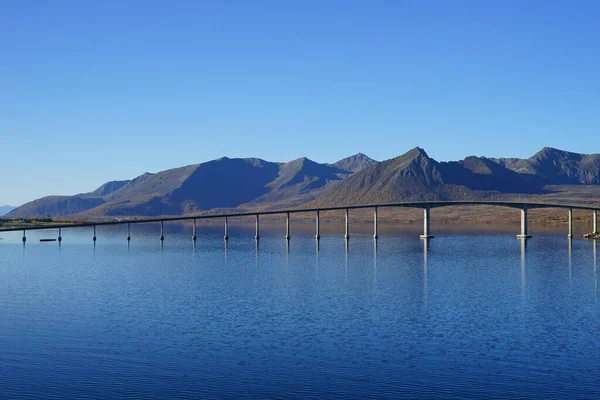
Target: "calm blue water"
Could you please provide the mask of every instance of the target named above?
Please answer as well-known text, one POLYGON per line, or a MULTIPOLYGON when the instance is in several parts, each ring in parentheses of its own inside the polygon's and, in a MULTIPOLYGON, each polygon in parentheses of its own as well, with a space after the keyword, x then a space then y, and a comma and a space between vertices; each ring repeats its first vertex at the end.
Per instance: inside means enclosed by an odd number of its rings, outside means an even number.
POLYGON ((340 234, 325 233, 317 251, 311 228, 294 234, 288 248, 280 230, 265 229, 257 249, 251 227, 232 227, 230 243, 225 250, 220 227, 203 229, 194 248, 188 227, 170 227, 163 247, 158 240, 157 228, 134 228, 132 244, 125 243, 123 227, 99 231, 95 247, 88 229, 63 231, 63 244, 37 242, 53 233, 31 233, 25 247, 20 242, 20 234, 1 234, 0 253, 0 398, 203 398, 461 398, 600 399, 600 317, 595 244, 575 238, 570 245, 564 231, 539 233, 523 248, 512 232, 439 232, 427 250, 416 232, 386 232, 375 249, 370 234, 354 234, 347 250, 340 234))

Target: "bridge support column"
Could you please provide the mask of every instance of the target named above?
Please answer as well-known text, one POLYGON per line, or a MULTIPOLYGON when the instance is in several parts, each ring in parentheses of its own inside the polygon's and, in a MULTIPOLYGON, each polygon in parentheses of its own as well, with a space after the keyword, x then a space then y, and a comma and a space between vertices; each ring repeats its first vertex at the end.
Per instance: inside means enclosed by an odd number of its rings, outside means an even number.
POLYGON ((258 240, 260 239, 260 235, 259 220, 259 214, 256 214, 256 218, 255 233, 255 239, 258 240))
POLYGON ((61 228, 59 228, 58 235, 58 241, 61 242, 62 240, 61 228))
POLYGON ((421 239, 429 239, 434 238, 434 236, 430 234, 430 207, 425 207, 424 210, 424 231, 423 235, 419 235, 421 239))
POLYGON ((224 240, 228 241, 227 240, 229 239, 228 232, 228 217, 225 217, 224 226, 224 240))
POLYGON ((318 241, 320 238, 320 213, 318 209, 316 212, 316 228, 315 237, 318 241))
POLYGON ((568 211, 568 237, 571 238, 573 237, 573 212, 572 208, 569 208, 568 211))
POLYGON ((128 223, 127 226, 127 235, 126 240, 129 241, 131 240, 130 225, 130 223, 128 223))
POLYGON ((197 240, 197 232, 196 219, 193 219, 193 229, 192 240, 195 241, 197 240))
POLYGON ((378 239, 378 209, 376 206, 374 209, 374 232, 373 237, 374 239, 378 239))
POLYGON ((527 208, 522 208, 521 211, 521 234, 517 235, 517 238, 524 239, 531 238, 532 236, 528 234, 528 221, 527 216, 528 212, 527 208))
POLYGON ((163 241, 164 241, 164 221, 161 221, 161 233, 160 240, 163 241))
POLYGON ((26 238, 26 232, 27 231, 23 230, 22 242, 25 243, 27 239, 26 238))
POLYGON ((598 225, 597 210, 593 210, 593 214, 592 229, 593 233, 597 233, 598 231, 598 225))
POLYGON ((290 238, 290 215, 289 211, 286 215, 286 240, 289 240, 290 238))
POLYGON ((345 210, 345 239, 347 240, 350 238, 349 233, 349 210, 347 207, 345 210))
POLYGON ((95 242, 97 238, 96 235, 96 227, 94 224, 93 229, 93 241, 95 242))

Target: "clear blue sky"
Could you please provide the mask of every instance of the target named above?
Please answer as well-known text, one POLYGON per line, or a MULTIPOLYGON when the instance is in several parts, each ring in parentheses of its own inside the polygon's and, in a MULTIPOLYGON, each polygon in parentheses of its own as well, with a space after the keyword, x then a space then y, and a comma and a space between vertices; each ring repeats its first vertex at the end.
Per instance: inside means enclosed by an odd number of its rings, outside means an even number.
POLYGON ((0 22, 0 203, 17 205, 44 195, 86 193, 108 180, 132 178, 146 171, 152 172, 221 157, 258 157, 279 162, 305 156, 320 162, 332 162, 360 151, 378 160, 394 157, 417 145, 439 161, 461 159, 469 155, 528 157, 545 145, 588 154, 600 151, 600 1, 507 0, 319 1, 204 0, 200 1, 47 1, 3 0, 0 22))

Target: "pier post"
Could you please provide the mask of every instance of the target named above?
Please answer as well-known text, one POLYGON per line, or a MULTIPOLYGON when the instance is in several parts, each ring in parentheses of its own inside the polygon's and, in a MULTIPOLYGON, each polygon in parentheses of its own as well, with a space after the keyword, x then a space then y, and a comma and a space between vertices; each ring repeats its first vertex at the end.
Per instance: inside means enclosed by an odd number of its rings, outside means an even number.
POLYGON ((528 211, 526 207, 525 207, 521 209, 521 234, 517 235, 517 238, 524 239, 531 238, 531 235, 528 234, 528 221, 527 217, 528 211))
POLYGON ((164 221, 161 221, 161 233, 160 240, 163 241, 164 241, 164 221))
POLYGON ((316 230, 315 237, 318 241, 320 238, 320 213, 318 209, 316 212, 316 230))
POLYGON ((259 214, 256 214, 256 218, 255 233, 255 239, 258 240, 259 240, 260 236, 259 219, 259 214))
POLYGON ((229 238, 228 233, 228 217, 225 217, 224 226, 224 239, 226 242, 229 238))
POLYGON ((286 216, 286 240, 289 240, 290 238, 290 213, 288 212, 286 216))
POLYGON ((592 229, 593 233, 597 233, 598 231, 598 225, 597 210, 593 210, 593 214, 592 229))
POLYGON ((193 219, 193 231, 192 240, 195 241, 197 240, 197 232, 196 219, 193 219))
POLYGON ((127 226, 127 235, 126 240, 129 241, 131 240, 130 225, 130 223, 128 223, 127 226))
POLYGON ((95 242, 97 240, 96 233, 96 225, 94 225, 93 228, 93 241, 95 242))
POLYGON ((571 238, 573 237, 573 212, 572 208, 569 208, 568 211, 568 237, 571 238))
POLYGON ((26 230, 23 230, 22 242, 25 243, 27 239, 26 238, 26 230))
POLYGON ((376 239, 378 238, 378 209, 376 206, 374 209, 374 231, 373 238, 376 239))
POLYGON ((421 239, 429 239, 434 238, 434 236, 430 234, 430 207, 425 207, 424 210, 424 231, 423 235, 419 235, 421 239))
POLYGON ((347 207, 345 210, 345 238, 347 241, 350 237, 349 232, 349 210, 347 207))
POLYGON ((61 228, 59 228, 58 231, 58 241, 60 242, 62 241, 61 228))

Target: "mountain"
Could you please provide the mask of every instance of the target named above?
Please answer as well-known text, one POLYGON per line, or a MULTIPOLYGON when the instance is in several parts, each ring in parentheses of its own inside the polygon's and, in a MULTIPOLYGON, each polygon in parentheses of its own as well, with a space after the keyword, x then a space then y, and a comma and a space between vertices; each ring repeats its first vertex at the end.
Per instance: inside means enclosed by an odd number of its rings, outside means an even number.
POLYGON ((376 163, 376 161, 367 156, 362 153, 358 153, 354 155, 343 159, 338 161, 332 165, 342 170, 348 171, 353 173, 358 172, 376 163))
POLYGON ((93 196, 103 196, 108 195, 118 190, 130 182, 130 180, 124 180, 120 181, 111 181, 104 184, 89 194, 93 196))
MULTIPOLYGON (((76 219, 136 216, 180 215, 207 211, 220 212, 228 210, 259 210, 305 206, 338 206, 359 204, 430 200, 488 199, 500 195, 514 196, 523 194, 532 195, 572 192, 573 185, 600 185, 600 154, 579 154, 546 147, 527 159, 507 158, 491 158, 471 156, 459 161, 439 162, 429 157, 423 149, 417 147, 398 157, 378 162, 360 153, 331 164, 321 164, 304 157, 288 162, 271 162, 256 158, 222 158, 202 163, 180 167, 154 173, 145 173, 133 179, 107 182, 92 192, 69 196, 48 196, 25 204, 8 213, 8 217, 67 217, 76 219)), ((594 186, 590 186, 585 198, 592 199, 597 197, 594 186)))
POLYGON ((2 216, 8 213, 16 208, 18 208, 14 206, 4 205, 5 206, 0 206, 0 216, 2 216))
POLYGON ((206 210, 245 207, 273 207, 278 205, 295 206, 314 199, 320 192, 335 185, 351 173, 331 165, 317 163, 306 158, 302 158, 286 163, 275 163, 256 158, 234 159, 224 157, 209 162, 171 169, 154 174, 146 173, 128 181, 116 181, 108 182, 92 192, 71 196, 50 196, 30 202, 12 211, 9 216, 14 218, 21 217, 43 216, 60 217, 77 214, 77 218, 114 216, 158 215, 179 215, 206 210))
POLYGON ((460 161, 446 162, 438 162, 428 156, 423 149, 416 147, 401 156, 374 164, 350 176, 336 188, 326 192, 308 206, 312 207, 341 206, 349 204, 364 204, 427 200, 431 201, 471 199, 480 197, 485 199, 493 192, 539 194, 544 192, 535 180, 507 168, 493 159, 472 156, 460 161))
POLYGON ((552 185, 575 184, 596 185, 600 184, 600 154, 582 154, 565 151, 549 147, 545 147, 528 159, 500 159, 496 162, 502 163, 508 168, 520 174, 532 175, 545 184, 552 185))
POLYGON ((310 205, 314 206, 380 203, 419 200, 443 200, 449 197, 441 177, 437 162, 429 157, 424 150, 417 147, 401 156, 374 164, 360 171, 349 177, 334 189, 326 192, 310 205))

